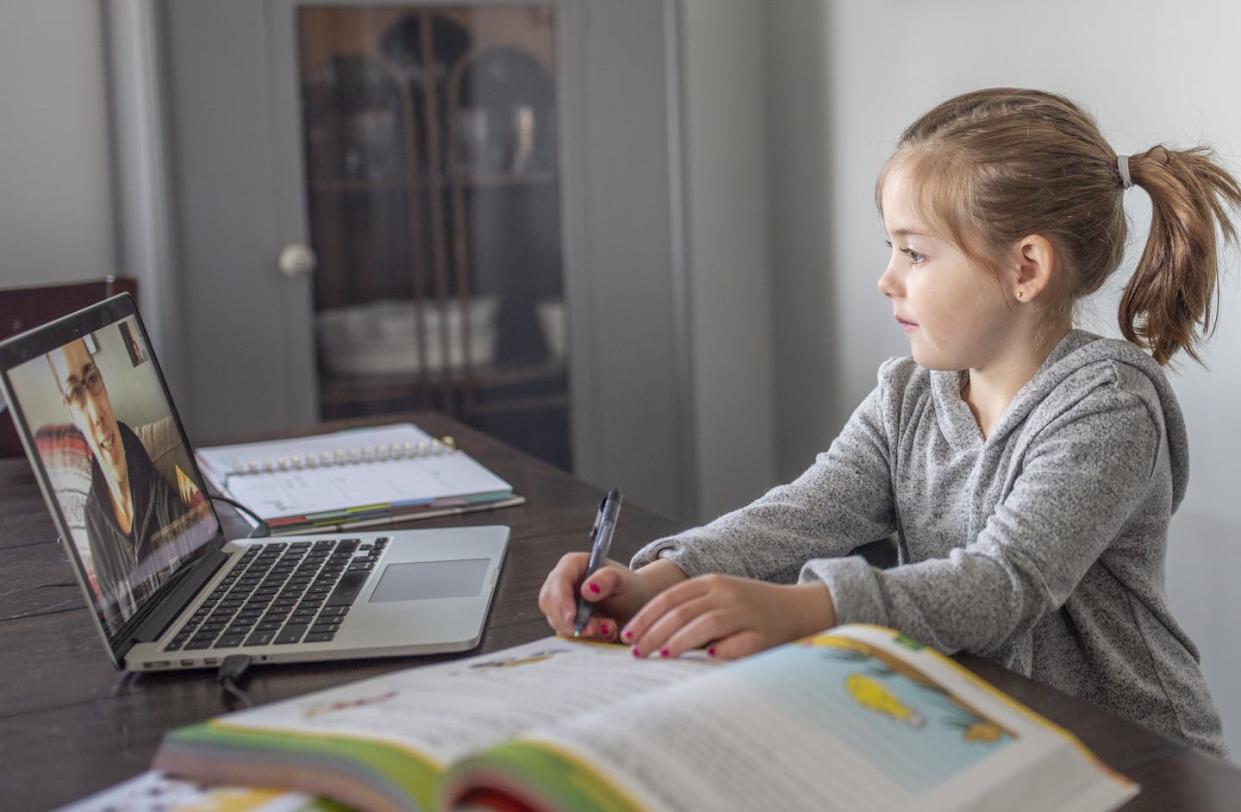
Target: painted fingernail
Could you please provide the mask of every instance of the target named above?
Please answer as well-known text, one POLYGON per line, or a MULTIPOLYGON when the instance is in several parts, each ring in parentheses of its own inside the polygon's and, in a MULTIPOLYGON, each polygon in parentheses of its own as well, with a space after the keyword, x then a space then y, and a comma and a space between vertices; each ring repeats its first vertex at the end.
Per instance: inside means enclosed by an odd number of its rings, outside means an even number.
POLYGON ((627 629, 621 633, 622 638, 627 642, 631 642, 633 639, 633 632, 627 629))
POLYGON ((631 652, 634 658, 638 658, 641 656, 638 648, 635 646, 631 648, 631 652))
POLYGON ((592 582, 589 586, 590 591, 593 593, 598 594, 601 590, 597 583, 592 582))
POLYGON ((713 645, 707 649, 708 656, 712 657, 716 657, 716 649, 713 645))
POLYGON ((665 647, 660 649, 660 658, 666 658, 670 656, 670 652, 668 648, 665 647))
POLYGON ((610 632, 610 627, 605 624, 600 626, 600 634, 604 636, 608 636, 610 632))

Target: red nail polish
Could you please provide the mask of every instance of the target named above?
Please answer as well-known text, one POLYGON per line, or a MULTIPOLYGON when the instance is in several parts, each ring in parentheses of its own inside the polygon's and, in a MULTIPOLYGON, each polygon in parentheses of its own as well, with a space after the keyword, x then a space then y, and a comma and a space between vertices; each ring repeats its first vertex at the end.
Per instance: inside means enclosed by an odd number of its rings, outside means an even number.
POLYGON ((629 630, 625 630, 622 634, 622 638, 627 642, 632 641, 633 637, 633 632, 629 630))
POLYGON ((707 651, 708 656, 712 657, 716 657, 716 649, 714 646, 710 646, 707 651))
POLYGON ((610 631, 609 627, 606 625, 602 625, 600 628, 600 634, 604 636, 608 636, 610 631))
POLYGON ((660 649, 660 655, 662 658, 666 658, 670 656, 669 649, 665 647, 660 649))
POLYGON ((638 649, 636 646, 631 648, 631 652, 633 656, 633 657, 637 658, 641 657, 638 649))
POLYGON ((597 583, 592 583, 588 586, 591 592, 597 594, 601 591, 597 583))

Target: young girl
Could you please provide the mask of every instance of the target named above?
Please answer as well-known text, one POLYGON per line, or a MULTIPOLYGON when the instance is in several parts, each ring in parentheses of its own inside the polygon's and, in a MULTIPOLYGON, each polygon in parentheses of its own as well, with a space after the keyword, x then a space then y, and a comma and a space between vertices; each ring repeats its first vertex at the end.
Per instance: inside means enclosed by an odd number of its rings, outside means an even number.
POLYGON ((1116 156, 1089 115, 1058 94, 989 88, 941 103, 909 127, 879 177, 876 196, 893 254, 877 285, 911 344, 912 358, 890 359, 879 368, 878 383, 831 445, 800 478, 709 524, 645 546, 627 568, 612 561, 583 583, 585 553, 567 554, 548 575, 539 604, 556 632, 571 633, 575 596, 596 603, 587 634, 631 643, 635 656, 673 656, 703 646, 712 657, 740 657, 843 622, 889 625, 946 653, 968 650, 1213 754, 1226 755, 1219 719, 1199 669, 1197 649, 1169 612, 1163 582, 1169 518, 1186 492, 1187 442, 1180 408, 1160 367, 1181 349, 1193 358, 1198 327, 1209 329, 1217 266, 1216 229, 1236 240, 1225 210, 1241 205, 1241 187, 1200 148, 1177 152, 1160 146, 1132 156, 1116 156), (1122 195, 1135 184, 1152 200, 1151 234, 1120 304, 1120 328, 1128 341, 1106 339, 1072 328, 1074 303, 1098 289, 1120 263, 1127 234, 1122 195), (882 571, 848 552, 896 532, 900 566, 882 571))

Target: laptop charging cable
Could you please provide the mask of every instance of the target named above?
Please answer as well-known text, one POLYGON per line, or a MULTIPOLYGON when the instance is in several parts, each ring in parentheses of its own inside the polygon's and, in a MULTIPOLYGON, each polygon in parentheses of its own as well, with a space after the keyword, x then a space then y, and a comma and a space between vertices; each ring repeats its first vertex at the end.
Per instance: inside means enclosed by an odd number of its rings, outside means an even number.
POLYGON ((248 708, 252 706, 252 702, 246 693, 239 684, 247 672, 252 660, 249 655, 239 654, 233 654, 224 658, 217 673, 217 679, 222 689, 242 703, 244 707, 248 708))
POLYGON ((268 537, 272 534, 269 525, 251 509, 240 502, 228 497, 217 495, 211 495, 210 499, 223 502, 250 516, 257 524, 248 535, 247 538, 255 538, 268 537))

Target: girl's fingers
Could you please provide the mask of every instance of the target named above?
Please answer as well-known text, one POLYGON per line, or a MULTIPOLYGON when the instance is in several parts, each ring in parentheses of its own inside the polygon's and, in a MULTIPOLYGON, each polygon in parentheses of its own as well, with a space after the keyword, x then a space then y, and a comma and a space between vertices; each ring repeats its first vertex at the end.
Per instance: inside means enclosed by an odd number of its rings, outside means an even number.
POLYGON ((571 553, 562 557, 546 578, 539 596, 539 607, 556 633, 571 635, 576 609, 576 586, 585 569, 587 559, 585 553, 571 553))
POLYGON ((622 573, 618 568, 605 564, 583 582, 579 590, 582 597, 589 602, 596 602, 623 593, 624 587, 624 576, 627 572, 622 573))
MULTIPOLYGON (((667 644, 670 639, 702 616, 720 610, 709 594, 701 594, 672 607, 652 623, 642 636, 636 636, 632 644, 636 656, 642 657, 654 654, 665 657, 673 655, 667 644)), ((702 642, 714 638, 710 636, 703 638, 702 642)))
MULTIPOLYGON (((665 590, 652 599, 634 615, 621 631, 621 642, 634 644, 642 640, 652 626, 667 613, 681 604, 699 597, 708 590, 702 579, 690 579, 665 590)), ((649 653, 649 646, 640 653, 649 653)))
POLYGON ((585 639, 616 640, 619 632, 618 625, 612 618, 604 616, 592 616, 580 636, 585 639))
POLYGON ((721 607, 708 608, 671 635, 658 651, 659 656, 676 657, 690 650, 708 648, 718 640, 727 639, 740 631, 739 622, 736 614, 721 607))
POLYGON ((748 656, 763 650, 763 638, 756 630, 747 629, 734 633, 710 643, 707 647, 707 652, 710 657, 724 659, 736 659, 748 656))

